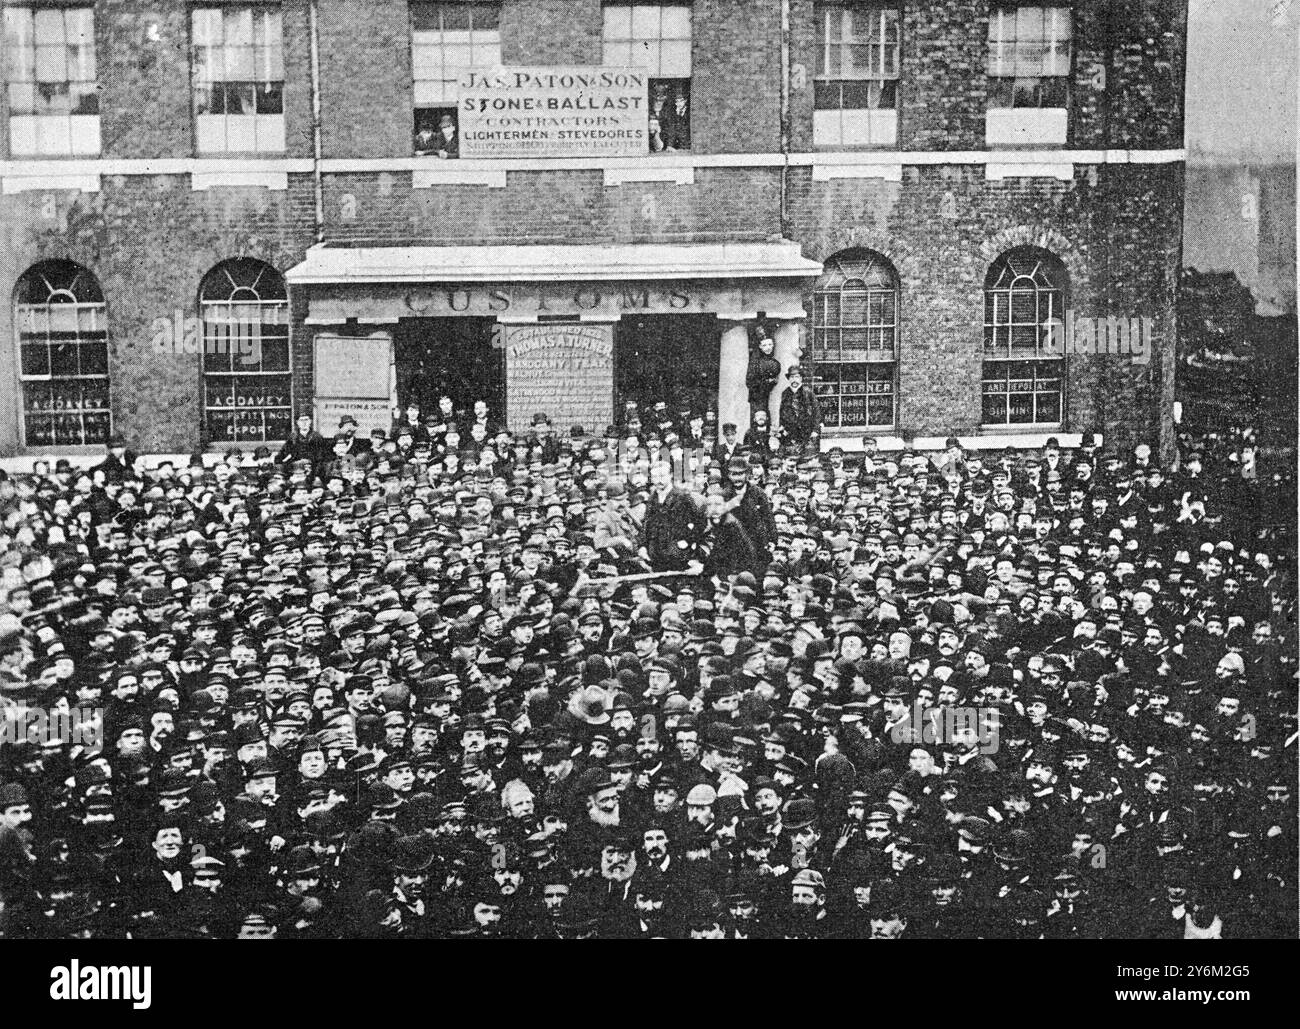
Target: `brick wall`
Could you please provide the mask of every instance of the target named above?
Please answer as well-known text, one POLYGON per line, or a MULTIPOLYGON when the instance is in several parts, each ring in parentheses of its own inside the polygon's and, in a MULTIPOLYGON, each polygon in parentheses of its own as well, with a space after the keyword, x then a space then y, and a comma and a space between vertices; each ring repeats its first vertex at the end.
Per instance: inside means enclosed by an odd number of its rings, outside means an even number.
MULTIPOLYGON (((781 167, 696 167, 692 185, 651 182, 606 186, 602 169, 510 171, 504 188, 464 185, 414 189, 409 168, 325 175, 325 239, 338 244, 573 243, 708 242, 789 237, 818 259, 852 245, 876 248, 894 262, 902 286, 899 426, 910 433, 969 431, 978 425, 983 278, 997 240, 1047 239, 1071 268, 1074 307, 1157 319, 1157 353, 1144 369, 1112 357, 1069 361, 1067 428, 1101 428, 1121 438, 1166 431, 1172 386, 1173 302, 1181 234, 1182 165, 1077 166, 1072 183, 1038 178, 986 182, 983 166, 905 166, 902 182, 850 178, 814 183, 810 167, 792 167, 785 175, 787 217, 783 225, 781 167)), ((294 173, 287 191, 227 187, 192 193, 188 175, 103 175, 100 193, 53 191, 0 195, 0 288, 9 289, 28 266, 45 257, 70 257, 95 271, 109 300, 114 424, 144 450, 184 450, 199 444, 199 359, 151 354, 149 323, 179 307, 192 311, 199 280, 219 260, 248 254, 287 271, 313 240, 313 176, 294 173)), ((1071 141, 1076 148, 1181 146, 1183 0, 1139 0, 1077 5, 1071 141), (1106 47, 1107 24, 1119 40, 1106 47)), ((105 158, 187 157, 193 155, 187 4, 179 0, 98 0, 95 9, 105 158)), ((394 0, 319 0, 324 149, 326 158, 406 159, 411 156, 412 95, 408 6, 394 0)), ((780 4, 775 0, 696 0, 692 135, 700 153, 775 153, 780 141, 780 4)), ((907 1, 905 8, 899 146, 904 150, 983 150, 987 0, 907 1)), ((502 11, 503 54, 507 62, 577 64, 600 61, 601 12, 599 0, 510 0, 502 11)), ((307 0, 284 0, 287 157, 312 153, 307 0)), ((812 0, 791 0, 791 151, 810 151, 815 43, 812 0)), ((15 347, 0 346, 0 453, 12 452, 17 442, 15 347)), ((312 382, 304 295, 292 301, 297 407, 309 406, 312 382)), ((13 340, 12 306, 0 305, 0 338, 13 340)), ((6 145, 7 101, 0 93, 0 145, 6 145)))
POLYGON ((987 4, 981 0, 932 0, 926 3, 903 5, 903 30, 899 90, 899 143, 901 149, 925 150, 959 150, 984 148, 984 118, 986 110, 987 4))
POLYGON ((194 149, 190 83, 189 41, 190 37, 189 10, 184 3, 151 4, 144 0, 101 0, 96 6, 97 64, 101 86, 100 100, 102 149, 104 156, 128 158, 190 156, 194 149))
MULTIPOLYGON (((301 260, 311 237, 310 188, 278 193, 258 188, 220 188, 193 193, 187 176, 106 177, 98 194, 71 192, 27 193, 5 198, 4 233, 0 250, 0 281, 9 289, 36 260, 67 257, 89 268, 98 278, 107 302, 113 423, 140 451, 180 452, 198 446, 201 397, 199 356, 154 354, 151 345, 153 321, 180 309, 188 316, 196 312, 198 286, 204 274, 223 259, 244 256, 261 258, 283 272, 301 260)), ((17 418, 0 418, 0 447, 11 451, 17 440, 17 418)), ((0 338, 14 339, 12 306, 0 306, 0 338)), ((13 347, 2 348, 5 381, 16 379, 13 347)))
POLYGON ((1025 243, 1045 246, 1063 260, 1070 277, 1069 305, 1082 317, 1153 317, 1153 356, 1145 367, 1119 355, 1067 357, 1067 424, 1070 432, 1094 428, 1116 439, 1159 439, 1159 407, 1171 403, 1168 360, 1174 345, 1173 305, 1177 263, 1176 248, 1166 244, 1181 237, 1182 175, 1175 165, 1079 167, 1073 182, 1022 178, 986 182, 982 166, 905 167, 902 184, 869 179, 814 183, 805 169, 791 175, 790 202, 794 233, 808 256, 821 260, 849 247, 871 248, 886 257, 898 272, 900 289, 899 430, 907 434, 971 433, 979 428, 984 279, 990 263, 1000 253, 1025 243))
POLYGON ((779 3, 755 3, 744 0, 698 0, 693 10, 692 99, 692 148, 703 153, 727 153, 776 152, 780 146, 781 28, 779 3))
POLYGON ((413 93, 410 44, 411 30, 407 4, 394 2, 376 3, 371 0, 318 0, 320 46, 323 153, 326 158, 403 157, 413 154, 413 93))

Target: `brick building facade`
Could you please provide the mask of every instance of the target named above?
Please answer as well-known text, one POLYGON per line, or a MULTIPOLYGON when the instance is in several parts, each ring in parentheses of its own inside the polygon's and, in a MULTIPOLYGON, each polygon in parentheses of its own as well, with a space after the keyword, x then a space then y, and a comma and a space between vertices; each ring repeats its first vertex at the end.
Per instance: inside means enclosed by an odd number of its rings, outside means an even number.
MULTIPOLYGON (((250 4, 162 0, 5 3, 5 95, 0 98, 0 281, 14 292, 0 323, 0 454, 69 452, 121 431, 139 451, 172 453, 283 436, 293 412, 314 410, 320 337, 392 341, 350 356, 391 354, 386 401, 431 400, 455 368, 460 389, 484 393, 512 425, 532 415, 511 400, 539 395, 515 362, 510 333, 533 324, 598 325, 611 347, 577 408, 551 411, 557 422, 613 420, 638 383, 654 381, 674 399, 745 421, 744 370, 758 322, 772 330, 783 367, 799 359, 814 371, 831 437, 922 441, 955 433, 974 446, 1099 431, 1118 444, 1171 442, 1176 288, 1182 239, 1185 0, 1006 3, 972 0, 823 3, 810 0, 700 0, 675 6, 554 0, 424 4, 393 0, 285 0, 250 4), (676 116, 681 148, 635 156, 417 157, 421 119, 439 112, 437 72, 462 62, 570 69, 612 64, 622 26, 653 83, 671 81, 687 112, 676 116), (1148 357, 1043 350, 1043 323, 1066 314, 1144 327, 1148 357)), ((346 365, 330 369, 331 390, 348 380, 346 365)))

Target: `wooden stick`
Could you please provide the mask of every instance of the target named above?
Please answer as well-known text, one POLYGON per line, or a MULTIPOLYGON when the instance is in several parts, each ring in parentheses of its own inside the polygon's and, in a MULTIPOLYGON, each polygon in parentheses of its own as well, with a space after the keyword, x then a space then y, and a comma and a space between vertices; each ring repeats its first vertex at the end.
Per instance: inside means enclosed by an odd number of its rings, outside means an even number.
POLYGON ((637 573, 632 573, 599 579, 588 579, 584 585, 614 585, 631 582, 646 581, 667 578, 692 577, 701 575, 702 571, 679 570, 681 571, 672 571, 637 573))

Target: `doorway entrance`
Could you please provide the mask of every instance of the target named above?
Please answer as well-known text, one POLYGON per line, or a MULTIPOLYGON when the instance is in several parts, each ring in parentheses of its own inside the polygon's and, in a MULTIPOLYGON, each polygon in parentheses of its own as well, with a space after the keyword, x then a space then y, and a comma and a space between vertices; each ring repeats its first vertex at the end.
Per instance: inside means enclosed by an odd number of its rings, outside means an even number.
POLYGON ((439 397, 444 393, 450 396, 457 411, 471 412, 476 399, 488 402, 492 422, 504 423, 505 398, 504 351, 494 345, 495 318, 457 317, 400 319, 394 332, 394 342, 399 406, 405 407, 413 398, 424 413, 437 411, 439 397))
POLYGON ((702 415, 708 410, 716 410, 719 377, 720 323, 714 315, 663 315, 635 317, 625 315, 615 326, 615 372, 616 416, 620 417, 627 401, 637 401, 644 418, 657 401, 665 401, 674 418, 684 411, 702 415))

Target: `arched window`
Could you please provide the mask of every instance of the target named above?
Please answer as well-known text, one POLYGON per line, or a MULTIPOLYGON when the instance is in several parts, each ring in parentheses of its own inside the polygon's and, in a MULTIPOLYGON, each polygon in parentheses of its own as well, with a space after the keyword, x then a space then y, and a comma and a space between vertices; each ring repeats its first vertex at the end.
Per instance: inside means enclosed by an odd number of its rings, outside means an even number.
POLYGON ((105 444, 110 434, 107 315, 103 292, 92 272, 68 260, 48 260, 32 266, 18 281, 15 296, 24 444, 28 447, 105 444))
POLYGON ((894 425, 895 412, 898 317, 898 279, 888 261, 870 250, 845 250, 827 260, 812 297, 809 355, 814 365, 816 391, 821 400, 825 427, 884 427, 894 425))
POLYGON ((983 387, 983 423, 987 425, 1058 424, 1062 417, 1063 347, 1052 347, 1053 322, 1063 322, 1068 301, 1068 279, 1062 263, 1049 252, 1035 247, 1023 247, 1005 253, 991 265, 985 283, 983 387))
POLYGON ((288 298, 284 277, 268 264, 248 257, 221 262, 204 277, 200 286, 199 305, 203 339, 204 412, 208 438, 215 442, 256 442, 288 438, 292 430, 292 404, 288 298))

